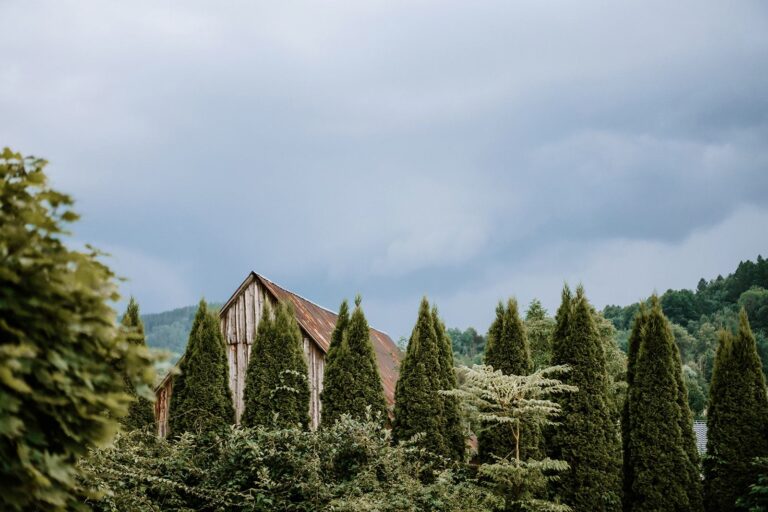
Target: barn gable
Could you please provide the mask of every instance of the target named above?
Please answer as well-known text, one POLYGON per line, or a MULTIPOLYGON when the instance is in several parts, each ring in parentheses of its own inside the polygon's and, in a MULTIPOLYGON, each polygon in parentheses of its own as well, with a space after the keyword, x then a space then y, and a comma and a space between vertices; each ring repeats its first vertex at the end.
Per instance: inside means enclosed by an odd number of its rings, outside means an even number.
MULTIPOLYGON (((328 350, 337 315, 331 311, 279 286, 261 275, 251 272, 221 309, 220 316, 222 333, 227 345, 227 353, 229 365, 229 382, 233 397, 238 423, 244 408, 243 398, 246 372, 256 328, 260 319, 263 306, 266 301, 273 305, 278 302, 292 303, 302 335, 304 352, 307 362, 310 387, 310 416, 313 428, 319 424, 321 412, 320 394, 322 389, 325 355, 328 350)), ((394 395, 401 355, 399 349, 385 332, 370 328, 371 339, 376 355, 385 396, 389 406, 394 405, 394 395)), ((156 416, 158 421, 158 432, 162 437, 167 433, 168 411, 173 379, 167 376, 157 388, 156 416)))

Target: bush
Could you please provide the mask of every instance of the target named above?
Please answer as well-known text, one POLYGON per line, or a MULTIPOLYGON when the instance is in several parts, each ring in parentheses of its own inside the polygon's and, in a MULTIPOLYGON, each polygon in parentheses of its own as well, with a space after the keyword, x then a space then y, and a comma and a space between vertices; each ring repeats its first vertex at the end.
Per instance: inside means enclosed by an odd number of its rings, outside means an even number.
POLYGON ((132 432, 121 436, 114 447, 94 451, 81 465, 90 473, 90 482, 103 491, 103 499, 92 504, 95 509, 105 511, 127 510, 168 511, 208 510, 255 511, 279 510, 284 511, 410 511, 433 510, 438 511, 497 510, 500 501, 461 466, 438 470, 446 462, 411 444, 392 445, 389 432, 373 419, 358 421, 344 415, 334 424, 313 432, 295 428, 272 430, 263 427, 251 428, 234 427, 224 434, 195 435, 187 433, 174 442, 158 439, 145 432, 132 432))
POLYGON ((71 209, 71 197, 49 189, 44 171, 45 161, 21 156, 6 148, 0 155, 0 510, 71 510, 77 506, 78 474, 74 461, 91 447, 110 442, 118 427, 117 419, 125 415, 132 399, 125 391, 122 369, 139 396, 151 398, 152 360, 146 348, 129 342, 118 327, 110 302, 118 299, 114 275, 99 259, 100 253, 90 247, 84 252, 69 250, 61 240, 69 233, 63 227, 79 218, 71 209))

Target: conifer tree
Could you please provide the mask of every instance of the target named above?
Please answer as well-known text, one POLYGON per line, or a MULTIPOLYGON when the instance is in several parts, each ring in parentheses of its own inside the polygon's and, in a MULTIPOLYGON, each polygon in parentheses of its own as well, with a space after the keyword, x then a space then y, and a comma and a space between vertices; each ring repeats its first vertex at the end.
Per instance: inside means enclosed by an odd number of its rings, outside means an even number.
POLYGON ((738 498, 747 494, 749 485, 757 481, 759 469, 752 464, 754 458, 768 456, 768 405, 764 378, 756 345, 745 310, 740 311, 738 333, 734 335, 722 330, 715 360, 709 399, 707 457, 704 462, 704 491, 705 507, 708 512, 736 510, 735 503, 738 498))
POLYGON ((687 466, 688 478, 686 488, 689 510, 693 512, 703 512, 703 493, 701 477, 701 468, 695 432, 693 430, 693 417, 688 400, 688 392, 683 378, 681 357, 676 344, 673 351, 672 349, 675 376, 677 385, 677 404, 680 411, 678 422, 681 432, 683 442, 682 446, 687 458, 687 466))
MULTIPOLYGON (((130 404, 128 415, 120 421, 124 430, 133 430, 143 428, 154 424, 154 410, 152 402, 142 397, 137 395, 135 388, 130 378, 124 374, 124 378, 126 385, 126 392, 134 397, 134 401, 130 404)), ((126 311, 120 323, 127 329, 127 339, 131 342, 142 346, 146 346, 144 333, 144 327, 140 317, 138 304, 131 296, 126 311)))
POLYGON ((551 441, 551 449, 555 457, 566 461, 570 467, 563 475, 558 485, 561 499, 575 510, 610 511, 621 509, 621 443, 618 427, 611 419, 608 403, 608 380, 604 350, 594 322, 592 309, 581 286, 572 300, 567 286, 563 292, 563 301, 557 315, 557 324, 555 332, 553 360, 554 365, 567 365, 572 369, 564 378, 564 383, 577 387, 577 391, 562 398, 563 422, 555 428, 551 441))
POLYGON ((185 432, 207 432, 226 428, 234 422, 234 411, 231 393, 228 382, 228 365, 225 345, 220 330, 217 316, 209 312, 205 301, 201 300, 194 321, 186 351, 179 365, 180 374, 174 382, 171 398, 169 420, 171 434, 179 435, 185 432))
MULTIPOLYGON (((504 375, 515 375, 524 376, 530 374, 532 370, 532 363, 527 339, 523 323, 519 316, 517 301, 510 298, 506 307, 500 302, 497 308, 497 317, 494 330, 489 330, 485 355, 485 364, 499 371, 504 375)), ((492 462, 498 457, 507 457, 516 447, 511 425, 500 424, 491 426, 485 431, 480 433, 478 437, 480 459, 485 462, 492 462)), ((524 425, 527 435, 521 449, 523 460, 536 456, 539 442, 538 427, 533 425, 524 425)))
POLYGON ((344 403, 348 395, 348 387, 351 377, 351 370, 347 364, 349 360, 348 354, 341 352, 348 352, 343 347, 343 341, 349 322, 348 302, 344 300, 340 306, 335 327, 332 333, 330 343, 325 362, 323 381, 323 390, 321 394, 321 402, 322 406, 321 421, 323 425, 330 426, 345 412, 344 403))
MULTIPOLYGON (((633 499, 631 490, 634 477, 632 471, 630 448, 630 444, 631 420, 629 410, 629 396, 624 401, 621 420, 622 434, 623 462, 623 496, 624 510, 629 510, 633 499)), ((635 317, 631 332, 628 341, 627 368, 627 383, 629 390, 633 386, 636 360, 639 349, 647 314, 644 303, 641 303, 639 311, 635 317)))
POLYGON ((396 385, 394 418, 392 434, 395 441, 406 441, 418 434, 423 434, 419 444, 435 454, 450 456, 443 433, 445 418, 439 391, 442 386, 441 375, 440 351, 428 300, 424 296, 420 305, 417 321, 412 332, 396 385))
MULTIPOLYGON (((683 425, 688 419, 681 408, 680 367, 675 354, 677 350, 669 323, 663 313, 657 296, 651 298, 651 311, 635 320, 643 323, 639 327, 640 341, 633 365, 632 385, 629 390, 629 448, 628 453, 631 478, 631 497, 628 510, 633 512, 694 511, 700 510, 700 500, 694 495, 699 481, 686 445, 687 434, 683 434, 683 425)), ((693 425, 685 425, 689 430, 693 425)))
MULTIPOLYGON (((441 394, 442 403, 445 419, 443 436, 445 440, 448 455, 455 460, 462 461, 465 453, 466 445, 458 399, 453 396, 441 394)), ((437 308, 433 306, 432 315, 440 353, 441 373, 441 391, 449 391, 456 388, 456 381, 455 366, 451 341, 446 331, 444 323, 439 317, 437 308)))
POLYGON ((349 366, 353 369, 352 378, 347 392, 349 398, 344 411, 356 418, 363 419, 369 409, 383 421, 387 418, 386 402, 373 346, 370 337, 370 329, 361 307, 361 299, 358 294, 355 301, 355 308, 351 316, 344 341, 345 353, 350 359, 349 366))
POLYGON ((528 307, 524 323, 526 330, 526 335, 530 349, 533 368, 535 370, 541 369, 550 366, 552 355, 552 333, 554 329, 555 323, 554 319, 548 315, 546 310, 538 299, 533 299, 528 307))
POLYGON ((273 320, 269 318, 271 313, 269 307, 265 304, 252 349, 246 379, 246 387, 244 391, 245 408, 241 420, 242 424, 248 426, 263 426, 292 427, 298 425, 306 429, 309 424, 309 411, 310 395, 307 366, 302 347, 302 337, 291 305, 281 303, 276 307, 273 320))

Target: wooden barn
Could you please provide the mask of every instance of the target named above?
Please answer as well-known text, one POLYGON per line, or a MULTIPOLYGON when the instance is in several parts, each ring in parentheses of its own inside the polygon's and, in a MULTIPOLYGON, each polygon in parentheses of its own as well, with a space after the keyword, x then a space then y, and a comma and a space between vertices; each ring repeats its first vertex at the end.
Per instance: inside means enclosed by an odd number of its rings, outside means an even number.
MULTIPOLYGON (((229 368, 229 382, 234 402, 236 418, 238 422, 243 411, 244 403, 243 395, 247 368, 254 336, 262 311, 263 304, 268 300, 272 306, 279 302, 292 303, 303 338, 303 346, 308 368, 311 396, 309 411, 313 429, 319 424, 322 410, 320 399, 323 383, 324 363, 337 317, 335 313, 281 287, 255 272, 251 272, 220 310, 220 322, 223 336, 227 345, 229 368)), ((394 395, 401 355, 399 350, 387 333, 371 328, 370 333, 386 398, 390 408, 394 403, 394 395)), ((168 414, 173 385, 173 377, 169 373, 155 390, 156 396, 155 410, 159 436, 166 436, 168 429, 168 414)))

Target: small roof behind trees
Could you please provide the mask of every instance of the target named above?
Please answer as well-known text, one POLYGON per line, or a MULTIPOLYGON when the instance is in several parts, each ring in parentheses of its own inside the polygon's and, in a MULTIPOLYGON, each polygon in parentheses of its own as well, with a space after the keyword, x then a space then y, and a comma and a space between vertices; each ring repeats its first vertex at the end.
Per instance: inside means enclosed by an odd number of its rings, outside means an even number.
POLYGON ((706 454, 707 438, 707 422, 704 420, 694 420, 693 427, 694 432, 696 436, 696 443, 699 454, 706 454))

